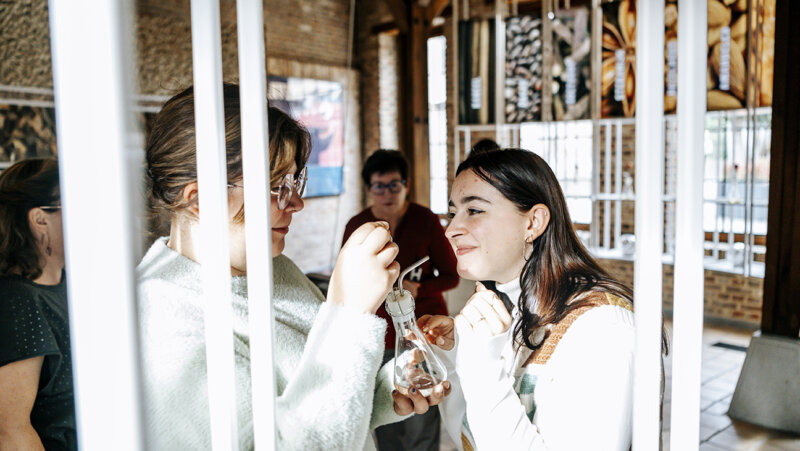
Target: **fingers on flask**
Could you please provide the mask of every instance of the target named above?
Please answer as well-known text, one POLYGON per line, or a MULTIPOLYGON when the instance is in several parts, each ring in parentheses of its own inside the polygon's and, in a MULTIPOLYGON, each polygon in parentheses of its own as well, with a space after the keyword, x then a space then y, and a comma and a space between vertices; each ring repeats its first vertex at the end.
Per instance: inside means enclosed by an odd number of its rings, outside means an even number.
POLYGON ((416 323, 414 299, 409 291, 402 288, 403 278, 410 272, 427 261, 430 257, 424 257, 403 271, 398 278, 397 286, 388 294, 385 300, 385 306, 386 310, 392 318, 396 333, 394 369, 394 383, 402 391, 408 392, 411 388, 415 388, 424 396, 430 396, 435 386, 446 380, 447 376, 446 369, 439 359, 434 355, 430 346, 416 323))

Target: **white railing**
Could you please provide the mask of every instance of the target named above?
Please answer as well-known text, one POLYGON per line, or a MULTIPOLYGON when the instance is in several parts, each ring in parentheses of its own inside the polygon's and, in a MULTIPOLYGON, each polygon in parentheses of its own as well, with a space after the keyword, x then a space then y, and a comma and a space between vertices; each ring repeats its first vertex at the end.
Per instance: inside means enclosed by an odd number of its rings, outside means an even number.
MULTIPOLYGON (((133 96, 134 52, 128 40, 133 35, 131 2, 114 0, 95 1, 49 2, 55 103, 58 117, 58 139, 70 309, 75 397, 79 443, 82 450, 106 450, 111 442, 116 449, 141 450, 145 445, 137 334, 134 267, 139 249, 134 218, 141 213, 137 184, 143 164, 141 133, 134 128, 132 101, 158 103, 164 98, 133 96), (86 227, 98 214, 102 212, 102 227, 86 227)), ((236 421, 230 271, 227 237, 227 190, 222 99, 219 0, 195 0, 191 1, 198 169, 198 181, 201 187, 201 248, 205 283, 208 371, 213 449, 238 449, 236 421)), ((248 212, 247 230, 248 268, 253 272, 271 275, 271 263, 267 188, 269 169, 268 165, 263 8, 261 2, 239 1, 238 10, 245 199, 248 212)), ((254 421, 257 448, 275 448, 274 391, 271 351, 271 277, 253 277, 249 285, 251 328, 254 421)), ((47 90, 19 90, 18 94, 48 95, 47 90)))
POLYGON ((677 153, 675 189, 677 204, 681 206, 675 216, 675 252, 672 378, 671 450, 697 450, 699 445, 700 399, 704 297, 702 184, 703 180, 703 143, 706 89, 704 76, 706 57, 706 47, 697 47, 696 42, 706 42, 707 14, 707 3, 690 0, 681 0, 679 10, 678 66, 689 69, 678 72, 677 113, 677 153))
POLYGON ((110 446, 122 450, 140 450, 144 447, 135 313, 134 272, 136 241, 134 215, 139 205, 134 184, 142 166, 140 135, 133 129, 128 95, 132 90, 133 74, 130 18, 133 11, 130 2, 114 0, 78 0, 67 2, 53 0, 48 3, 61 184, 75 399, 79 446, 83 450, 105 450, 110 446))

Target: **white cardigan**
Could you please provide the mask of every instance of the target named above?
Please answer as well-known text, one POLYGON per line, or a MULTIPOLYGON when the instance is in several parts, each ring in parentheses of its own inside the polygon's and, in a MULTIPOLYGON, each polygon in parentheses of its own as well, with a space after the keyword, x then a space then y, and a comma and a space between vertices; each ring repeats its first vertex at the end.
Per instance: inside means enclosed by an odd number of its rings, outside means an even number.
MULTIPOLYGON (((516 355, 513 348, 513 326, 506 332, 490 339, 481 339, 466 331, 456 330, 456 344, 452 351, 446 352, 436 348, 444 358, 454 390, 443 402, 441 410, 446 429, 461 449, 463 435, 474 448, 480 450, 628 450, 631 443, 634 325, 632 312, 617 305, 601 305, 581 314, 569 328, 546 363, 523 365, 532 353, 526 347, 516 355)), ((521 292, 517 280, 497 287, 516 302, 521 292)), ((518 321, 517 302, 511 316, 518 321)))
MULTIPOLYGON (((273 258, 273 304, 276 321, 274 325, 274 357, 277 388, 276 414, 279 449, 304 450, 332 449, 340 450, 375 449, 369 431, 379 425, 402 420, 393 410, 391 363, 380 370, 386 322, 377 316, 326 303, 319 291, 286 256, 273 258)), ((210 440, 202 293, 199 264, 166 247, 166 236, 154 243, 137 268, 142 352, 148 449, 165 450, 210 449, 210 440)), ((239 436, 241 449, 253 449, 253 443, 246 277, 233 277, 232 285, 239 436)))

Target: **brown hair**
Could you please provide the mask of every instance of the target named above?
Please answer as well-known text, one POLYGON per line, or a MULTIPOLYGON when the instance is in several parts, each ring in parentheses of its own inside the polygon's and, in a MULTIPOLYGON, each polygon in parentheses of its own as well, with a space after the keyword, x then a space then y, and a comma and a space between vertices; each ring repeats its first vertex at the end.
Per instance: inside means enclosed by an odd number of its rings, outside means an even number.
POLYGON ((18 273, 31 280, 38 278, 42 271, 36 238, 31 231, 27 216, 31 209, 42 206, 51 206, 59 204, 59 174, 57 161, 51 157, 46 159, 27 159, 13 165, 0 174, 0 274, 18 273))
MULTIPOLYGON (((520 277, 521 294, 518 307, 522 315, 514 328, 515 343, 535 350, 536 346, 531 340, 531 334, 539 327, 557 323, 573 310, 587 305, 587 301, 580 301, 583 295, 596 291, 609 293, 633 302, 633 293, 629 287, 611 278, 585 248, 574 231, 565 199, 556 176, 542 158, 530 151, 518 149, 502 149, 504 150, 473 153, 458 166, 457 174, 470 169, 479 177, 494 187, 523 213, 540 203, 550 210, 550 220, 546 229, 532 244, 532 255, 525 264, 520 277), (533 300, 537 300, 538 312, 532 311, 533 300)), ((667 339, 662 333, 662 349, 667 352, 667 339)))
MULTIPOLYGON (((190 205, 183 200, 182 193, 185 186, 197 180, 193 86, 189 87, 167 101, 153 120, 146 147, 147 191, 152 208, 176 214, 190 205)), ((304 127, 285 113, 274 107, 268 107, 269 138, 270 186, 275 186, 288 171, 294 161, 297 166, 298 175, 307 162, 311 148, 310 135, 304 127)), ((223 87, 223 100, 225 135, 225 153, 228 183, 234 183, 242 179, 241 133, 239 91, 238 85, 225 83, 223 87)), ((243 210, 236 215, 237 222, 245 219, 243 210)))

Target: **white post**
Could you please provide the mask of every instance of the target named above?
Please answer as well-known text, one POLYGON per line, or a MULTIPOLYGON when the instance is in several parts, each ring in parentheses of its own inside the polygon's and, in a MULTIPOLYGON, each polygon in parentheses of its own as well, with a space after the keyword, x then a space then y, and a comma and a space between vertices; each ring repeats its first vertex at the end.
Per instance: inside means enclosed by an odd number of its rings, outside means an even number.
POLYGON ((238 430, 237 426, 231 294, 226 165, 223 114, 221 55, 221 36, 218 0, 191 0, 191 13, 196 145, 200 216, 200 257, 202 269, 206 342, 208 389, 212 448, 216 450, 238 449, 238 430))
POLYGON ((135 231, 132 212, 137 204, 131 184, 131 161, 141 162, 141 152, 134 138, 134 127, 128 100, 132 94, 133 52, 128 40, 133 34, 129 21, 133 11, 129 2, 114 0, 49 1, 49 12, 64 229, 74 383, 79 447, 83 450, 138 450, 143 448, 134 286, 135 231), (101 224, 90 225, 100 214, 101 224))
POLYGON ((663 116, 664 76, 664 0, 639 1, 637 5, 636 58, 636 134, 635 143, 636 155, 635 230, 637 241, 634 269, 634 283, 636 342, 634 365, 633 450, 649 450, 660 449, 660 408, 662 297, 663 206, 662 202, 664 137, 663 116))
POLYGON ((704 293, 703 243, 704 239, 703 220, 704 132, 706 101, 704 75, 706 63, 706 48, 695 43, 706 41, 707 25, 707 3, 690 0, 681 0, 679 4, 678 35, 678 58, 677 145, 676 220, 674 293, 671 440, 671 450, 696 450, 699 446, 699 426, 702 340, 704 293))
POLYGON ((275 428, 275 402, 276 390, 273 368, 272 258, 271 231, 269 211, 270 197, 268 193, 270 180, 268 148, 269 144, 266 99, 267 101, 263 14, 263 3, 249 0, 237 0, 237 7, 243 166, 246 219, 245 227, 247 254, 248 289, 248 299, 254 440, 256 449, 273 449, 277 447, 275 428))

